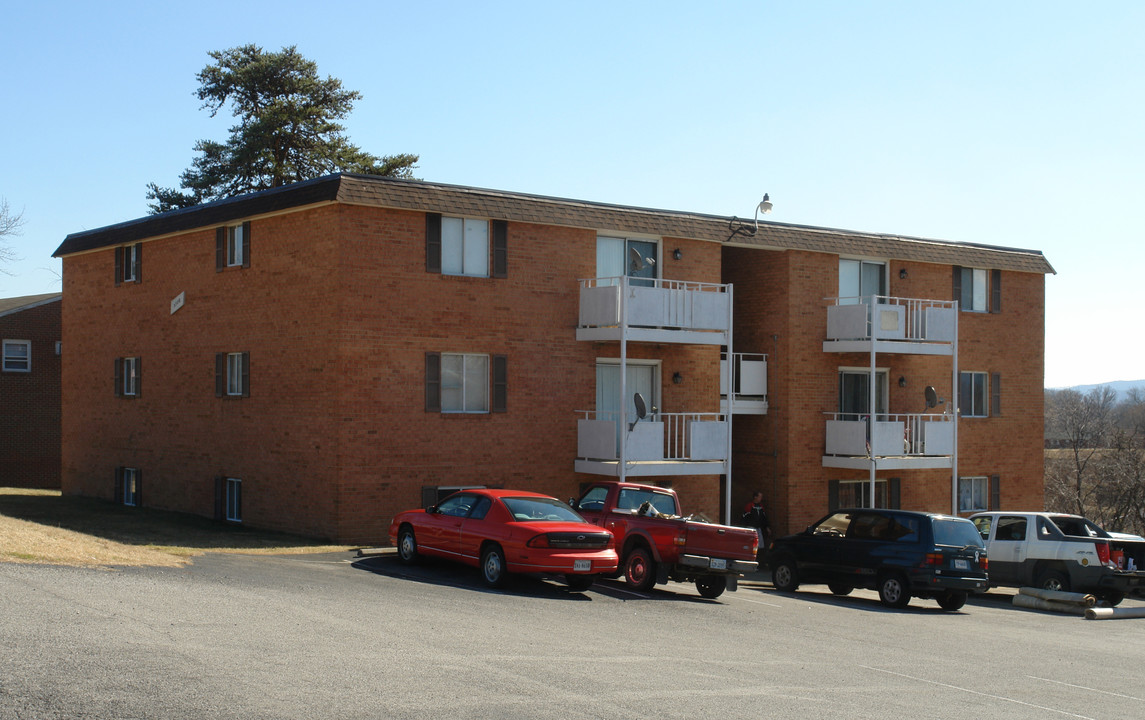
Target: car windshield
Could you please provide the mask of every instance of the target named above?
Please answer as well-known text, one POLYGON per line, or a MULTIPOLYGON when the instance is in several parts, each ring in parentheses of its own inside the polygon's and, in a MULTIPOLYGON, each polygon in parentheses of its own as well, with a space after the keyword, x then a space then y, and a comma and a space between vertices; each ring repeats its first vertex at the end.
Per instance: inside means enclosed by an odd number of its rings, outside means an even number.
POLYGON ((984 547, 981 535, 973 523, 965 520, 951 518, 945 519, 935 518, 932 525, 935 544, 958 547, 972 546, 984 547))
POLYGON ((654 509, 659 513, 667 515, 676 515, 676 503, 673 495, 649 490, 632 488, 622 488, 617 501, 616 509, 621 511, 626 510, 637 510, 645 502, 649 502, 654 509))
POLYGON ((552 498, 516 497, 506 497, 501 499, 515 521, 533 522, 542 521, 586 522, 581 516, 565 504, 552 498))

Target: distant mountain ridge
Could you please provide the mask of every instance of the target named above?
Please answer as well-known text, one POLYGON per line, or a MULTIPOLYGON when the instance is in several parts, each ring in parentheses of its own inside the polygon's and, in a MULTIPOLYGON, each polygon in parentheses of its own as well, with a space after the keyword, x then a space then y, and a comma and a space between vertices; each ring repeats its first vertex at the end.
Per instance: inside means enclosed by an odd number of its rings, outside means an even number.
POLYGON ((1068 388, 1046 388, 1052 390, 1071 389, 1083 394, 1087 394, 1092 390, 1104 386, 1108 386, 1116 393, 1118 401, 1124 400, 1129 390, 1136 387, 1145 393, 1145 379, 1140 380, 1118 381, 1072 386, 1068 388))

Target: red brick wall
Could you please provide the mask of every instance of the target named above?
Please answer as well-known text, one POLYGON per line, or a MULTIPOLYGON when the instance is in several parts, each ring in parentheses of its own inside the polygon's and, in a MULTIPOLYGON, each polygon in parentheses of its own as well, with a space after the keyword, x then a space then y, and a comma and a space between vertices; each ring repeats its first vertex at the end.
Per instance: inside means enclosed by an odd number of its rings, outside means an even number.
POLYGON ((60 484, 60 357, 56 352, 56 342, 61 339, 61 302, 57 300, 0 317, 0 339, 31 341, 31 372, 0 372, 0 487, 58 488, 60 484))

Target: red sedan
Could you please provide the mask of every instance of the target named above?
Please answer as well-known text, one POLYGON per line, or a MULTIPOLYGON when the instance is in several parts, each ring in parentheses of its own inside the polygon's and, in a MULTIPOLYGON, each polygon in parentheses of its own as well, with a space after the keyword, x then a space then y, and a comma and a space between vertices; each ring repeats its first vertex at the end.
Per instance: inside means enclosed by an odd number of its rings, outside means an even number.
POLYGON ((503 587, 509 573, 563 574, 569 587, 578 591, 587 589, 599 574, 615 573, 619 562, 611 533, 587 522, 567 505, 554 498, 533 492, 497 489, 474 489, 457 492, 431 508, 401 512, 393 519, 389 533, 391 542, 397 546, 399 560, 410 565, 422 555, 452 559, 479 568, 486 584, 492 587, 503 587))

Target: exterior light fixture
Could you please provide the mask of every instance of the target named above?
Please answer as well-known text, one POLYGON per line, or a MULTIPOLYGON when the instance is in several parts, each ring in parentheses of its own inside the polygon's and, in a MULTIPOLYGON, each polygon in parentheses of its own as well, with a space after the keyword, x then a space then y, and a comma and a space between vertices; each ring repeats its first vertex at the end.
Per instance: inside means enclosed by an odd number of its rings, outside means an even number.
POLYGON ((682 259, 682 252, 679 248, 673 249, 672 257, 678 261, 682 259))
POLYGON ((907 385, 907 381, 904 375, 899 377, 898 382, 899 387, 901 387, 905 388, 907 385))
POLYGON ((673 384, 681 384, 683 381, 683 375, 678 371, 673 374, 672 379, 673 384))
POLYGON ((900 279, 906 279, 908 275, 907 271, 905 268, 901 268, 899 272, 899 275, 900 279))
POLYGON ((765 193, 762 200, 757 206, 755 216, 755 228, 758 229, 759 214, 767 214, 771 212, 773 205, 769 198, 769 194, 765 193))

